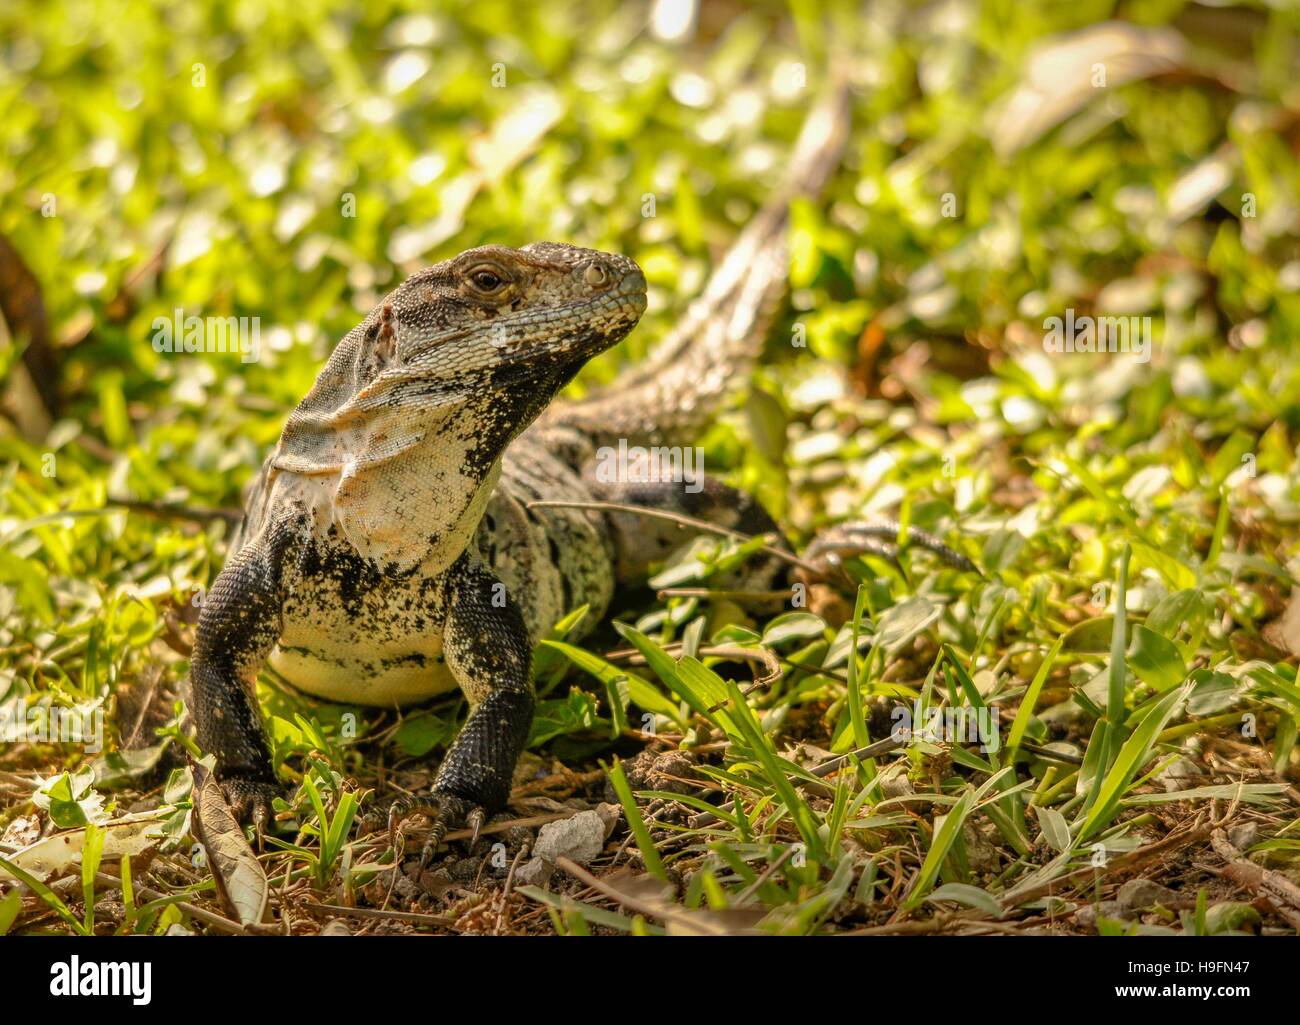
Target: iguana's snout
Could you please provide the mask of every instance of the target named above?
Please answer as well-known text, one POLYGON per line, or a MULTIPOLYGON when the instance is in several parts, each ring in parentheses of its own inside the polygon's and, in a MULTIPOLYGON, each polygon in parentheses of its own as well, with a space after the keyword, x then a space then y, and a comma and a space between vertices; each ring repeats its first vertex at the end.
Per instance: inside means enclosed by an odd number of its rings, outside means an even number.
POLYGON ((551 317, 566 330, 557 332, 546 343, 558 353, 564 351, 579 359, 586 359, 621 340, 635 325, 646 308, 646 280, 639 266, 630 257, 557 243, 539 242, 524 247, 517 252, 531 285, 525 290, 538 318, 551 317))
POLYGON ((572 278, 577 282, 579 295, 585 292, 589 300, 595 300, 604 294, 629 299, 633 307, 639 306, 638 315, 645 309, 646 282, 640 267, 629 257, 560 243, 538 242, 524 247, 519 251, 544 279, 553 275, 572 278))
POLYGON ((583 268, 583 281, 594 289, 606 287, 620 296, 626 297, 638 318, 646 309, 647 284, 643 273, 634 260, 622 255, 601 253, 597 251, 583 250, 593 255, 583 268))

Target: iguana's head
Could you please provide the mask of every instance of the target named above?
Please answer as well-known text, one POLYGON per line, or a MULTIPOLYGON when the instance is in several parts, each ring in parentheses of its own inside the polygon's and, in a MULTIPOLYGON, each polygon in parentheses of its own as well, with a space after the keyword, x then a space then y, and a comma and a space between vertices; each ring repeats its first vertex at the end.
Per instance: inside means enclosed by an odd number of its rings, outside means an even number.
POLYGON ((625 257, 554 243, 535 243, 518 250, 496 245, 475 248, 413 275, 388 295, 335 349, 313 387, 288 420, 272 463, 279 471, 336 480, 328 514, 358 551, 378 564, 408 568, 435 553, 450 560, 459 555, 482 514, 506 445, 529 424, 587 360, 624 338, 646 308, 646 282, 636 263, 625 257))
POLYGON ((539 242, 517 249, 494 245, 474 248, 411 276, 390 295, 367 328, 376 335, 391 327, 395 344, 389 359, 419 376, 476 376, 479 371, 493 372, 513 368, 527 374, 554 368, 576 369, 585 361, 621 340, 635 325, 646 308, 646 282, 637 264, 627 257, 557 243, 539 242))

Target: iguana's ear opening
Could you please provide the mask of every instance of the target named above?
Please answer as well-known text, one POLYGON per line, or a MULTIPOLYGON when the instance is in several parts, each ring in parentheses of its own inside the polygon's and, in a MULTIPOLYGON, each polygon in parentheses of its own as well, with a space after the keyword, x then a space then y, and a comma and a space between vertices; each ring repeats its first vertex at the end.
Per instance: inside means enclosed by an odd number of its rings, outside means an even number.
POLYGON ((365 342, 359 353, 359 363, 358 384, 363 387, 371 383, 390 366, 397 362, 397 319, 391 301, 386 301, 381 307, 378 320, 367 329, 365 342))
POLYGON ((392 402, 391 388, 382 379, 386 372, 398 369, 396 315, 391 302, 385 302, 374 319, 354 329, 338 344, 311 389, 287 420, 274 462, 282 470, 317 475, 338 472, 348 459, 364 464, 388 458, 416 444, 424 434, 415 409, 400 417, 376 415, 376 408, 392 402), (387 421, 384 427, 377 426, 378 419, 387 421))

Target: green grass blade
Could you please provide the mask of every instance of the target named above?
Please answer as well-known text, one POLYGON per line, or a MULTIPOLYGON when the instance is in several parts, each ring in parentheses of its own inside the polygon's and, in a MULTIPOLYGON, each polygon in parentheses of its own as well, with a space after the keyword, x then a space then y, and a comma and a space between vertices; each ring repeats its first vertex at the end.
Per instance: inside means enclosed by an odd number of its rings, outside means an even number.
POLYGON ((966 818, 974 803, 974 791, 967 790, 948 813, 942 816, 936 816, 937 824, 932 842, 913 886, 902 906, 903 910, 912 910, 922 903, 938 875, 948 854, 959 836, 966 818))
POLYGON ((1113 820, 1126 789, 1150 755, 1160 732, 1178 710, 1190 692, 1190 684, 1165 694, 1123 745, 1100 786, 1097 799, 1086 812, 1077 839, 1082 842, 1113 820))
MULTIPOLYGON (((867 585, 859 585, 857 592, 852 622, 852 641, 846 665, 848 701, 854 739, 856 748, 870 744, 870 737, 865 719, 861 685, 858 668, 858 648, 862 617, 866 606, 867 592, 867 585)), ((870 666, 871 656, 869 652, 866 663, 870 666)))
POLYGON ((616 759, 612 766, 607 767, 606 771, 623 807, 631 831, 643 858, 647 871, 659 879, 667 880, 667 875, 650 832, 640 812, 620 761, 616 759))

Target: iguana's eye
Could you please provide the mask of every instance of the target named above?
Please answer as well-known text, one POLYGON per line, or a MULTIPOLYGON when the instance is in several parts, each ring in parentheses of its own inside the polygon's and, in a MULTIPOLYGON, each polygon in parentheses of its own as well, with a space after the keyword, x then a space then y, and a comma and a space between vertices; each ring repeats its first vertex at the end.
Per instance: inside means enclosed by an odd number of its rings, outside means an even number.
POLYGON ((481 268, 470 273, 470 281, 480 292, 490 293, 499 289, 504 283, 503 279, 491 269, 481 268))

